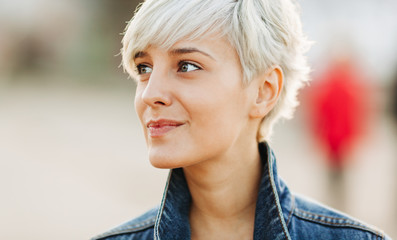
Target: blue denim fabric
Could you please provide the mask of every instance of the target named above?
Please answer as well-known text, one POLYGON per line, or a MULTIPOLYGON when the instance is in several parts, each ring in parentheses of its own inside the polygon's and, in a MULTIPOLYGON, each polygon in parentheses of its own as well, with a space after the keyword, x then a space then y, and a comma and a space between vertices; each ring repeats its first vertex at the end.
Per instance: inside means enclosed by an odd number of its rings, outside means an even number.
MULTIPOLYGON (((291 239, 296 240, 317 239, 321 240, 336 239, 356 240, 371 239, 391 239, 380 231, 366 225, 344 214, 298 195, 292 194, 277 173, 275 157, 271 149, 266 143, 261 143, 259 149, 264 169, 257 201, 253 240, 272 240, 291 239)), ((149 211, 143 215, 101 235, 97 236, 92 240, 141 240, 145 239, 168 240, 190 239, 189 210, 191 198, 182 168, 170 171, 161 205, 149 211)))

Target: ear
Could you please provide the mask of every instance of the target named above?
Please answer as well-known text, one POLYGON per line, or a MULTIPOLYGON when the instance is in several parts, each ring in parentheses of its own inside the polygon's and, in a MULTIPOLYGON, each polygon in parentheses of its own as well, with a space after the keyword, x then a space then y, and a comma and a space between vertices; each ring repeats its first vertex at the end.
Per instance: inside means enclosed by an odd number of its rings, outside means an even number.
POLYGON ((250 116, 254 118, 259 118, 261 119, 267 115, 276 104, 281 92, 283 85, 283 73, 281 67, 276 65, 269 68, 265 73, 261 74, 255 79, 257 82, 257 97, 252 110, 250 116))

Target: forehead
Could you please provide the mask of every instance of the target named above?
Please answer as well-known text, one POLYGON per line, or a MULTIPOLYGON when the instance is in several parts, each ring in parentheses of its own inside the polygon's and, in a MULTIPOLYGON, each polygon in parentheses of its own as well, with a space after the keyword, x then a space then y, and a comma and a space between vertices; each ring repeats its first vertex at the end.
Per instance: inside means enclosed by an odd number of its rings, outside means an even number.
POLYGON ((147 45, 143 50, 139 51, 134 54, 133 59, 142 58, 149 56, 156 52, 160 52, 169 56, 172 57, 189 54, 198 54, 203 55, 213 60, 218 61, 237 57, 237 53, 231 45, 228 40, 223 37, 219 37, 219 35, 214 35, 212 36, 206 36, 199 39, 187 40, 182 40, 177 42, 171 46, 167 48, 162 46, 152 45, 147 45))

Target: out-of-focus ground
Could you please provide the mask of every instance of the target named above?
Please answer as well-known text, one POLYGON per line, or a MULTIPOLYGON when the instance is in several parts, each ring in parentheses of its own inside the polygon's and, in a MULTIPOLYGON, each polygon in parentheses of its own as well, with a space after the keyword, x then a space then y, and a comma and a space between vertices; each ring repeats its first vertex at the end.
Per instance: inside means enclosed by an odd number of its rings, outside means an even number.
MULTIPOLYGON (((55 2, 47 0, 19 1, 4 0, 0 4, 0 188, 0 239, 87 239, 137 215, 159 203, 168 170, 153 169, 147 160, 145 142, 133 106, 134 84, 118 67, 120 57, 114 57, 118 51, 124 24, 131 16, 136 3, 132 1, 61 1, 55 2)), ((327 2, 311 0, 302 0, 303 26, 311 39, 317 42, 308 56, 314 68, 313 76, 326 65, 331 39, 336 35, 343 35, 355 48, 354 55, 376 85, 374 106, 375 110, 367 136, 362 138, 357 149, 348 156, 350 161, 346 168, 345 200, 337 202, 329 187, 327 158, 310 133, 304 105, 298 110, 295 119, 278 124, 271 144, 277 156, 280 175, 285 179, 293 191, 304 194, 348 213, 355 217, 384 230, 392 237, 397 238, 397 122, 389 112, 394 70, 397 65, 397 18, 394 13, 397 6, 393 1, 385 0, 375 3, 371 1, 327 2)))

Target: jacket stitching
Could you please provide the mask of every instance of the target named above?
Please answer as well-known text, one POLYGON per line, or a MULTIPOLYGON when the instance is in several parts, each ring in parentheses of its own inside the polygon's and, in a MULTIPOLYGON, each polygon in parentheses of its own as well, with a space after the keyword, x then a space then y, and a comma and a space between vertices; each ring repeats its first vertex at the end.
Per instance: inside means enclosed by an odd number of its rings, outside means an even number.
POLYGON ((138 231, 143 230, 150 227, 154 225, 155 217, 151 217, 151 218, 144 221, 138 224, 130 226, 120 229, 116 229, 103 234, 99 236, 94 238, 95 239, 100 239, 114 235, 117 235, 126 233, 130 233, 138 231))
POLYGON ((287 228, 289 224, 293 213, 295 209, 295 197, 296 196, 292 195, 292 200, 291 209, 288 216, 287 223, 286 222, 287 228))
POLYGON ((275 186, 273 174, 272 172, 273 168, 272 161, 271 163, 270 159, 272 156, 271 152, 269 147, 267 147, 267 158, 269 166, 268 165, 267 171, 268 169, 268 174, 270 181, 273 194, 274 198, 273 199, 278 211, 278 215, 281 226, 282 224, 282 229, 286 239, 290 239, 288 234, 285 228, 287 227, 283 223, 283 216, 281 216, 279 207, 278 202, 277 191, 275 191, 275 186))
POLYGON ((356 228, 368 231, 375 234, 377 236, 377 240, 380 236, 382 240, 383 238, 384 240, 384 235, 380 232, 374 229, 367 227, 366 226, 352 220, 347 219, 343 218, 332 217, 319 214, 315 214, 299 209, 296 208, 294 212, 297 216, 308 220, 315 221, 330 225, 339 226, 343 226, 356 228), (339 223, 325 220, 326 219, 331 219, 333 220, 340 221, 344 221, 339 223), (324 219, 320 219, 322 218, 326 218, 324 219))
POLYGON ((159 226, 164 209, 165 205, 165 201, 167 197, 169 185, 172 173, 173 170, 170 170, 166 184, 165 191, 164 189, 164 194, 162 199, 162 203, 160 207, 159 212, 158 212, 155 224, 154 237, 154 239, 160 239, 159 234, 159 226))
POLYGON ((149 226, 154 224, 154 222, 156 218, 157 217, 151 217, 151 218, 140 223, 132 226, 127 229, 136 229, 149 226))

